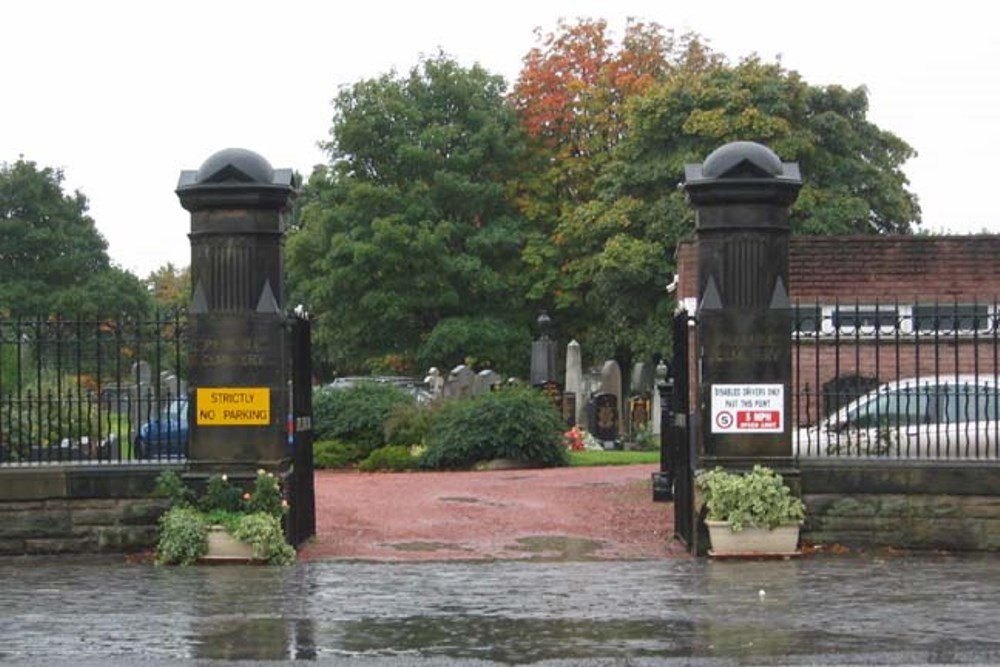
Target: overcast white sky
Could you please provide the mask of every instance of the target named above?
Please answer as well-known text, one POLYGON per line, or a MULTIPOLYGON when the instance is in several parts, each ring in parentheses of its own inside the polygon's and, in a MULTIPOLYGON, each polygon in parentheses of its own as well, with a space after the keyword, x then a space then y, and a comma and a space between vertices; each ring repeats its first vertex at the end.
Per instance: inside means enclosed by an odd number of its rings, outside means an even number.
POLYGON ((797 71, 812 85, 868 86, 871 121, 909 142, 920 154, 904 168, 922 205, 925 229, 958 233, 1000 231, 1000 212, 988 192, 995 191, 993 155, 1000 154, 1000 44, 990 3, 970 0, 913 3, 843 0, 839 3, 639 0, 511 0, 489 3, 428 0, 417 2, 286 0, 148 0, 141 2, 30 0, 0 3, 0 161, 12 162, 22 155, 40 165, 63 168, 68 189, 80 189, 90 200, 91 212, 116 264, 143 276, 167 262, 189 264, 188 217, 174 194, 180 170, 195 169, 216 150, 236 146, 262 153, 275 167, 294 168, 306 174, 325 157, 316 145, 328 135, 332 114, 331 101, 339 87, 395 69, 404 72, 440 48, 466 65, 476 62, 514 82, 524 56, 535 43, 533 29, 554 30, 559 18, 606 18, 615 37, 620 37, 628 16, 698 33, 734 61, 754 51, 769 61, 779 54, 785 67, 797 71))

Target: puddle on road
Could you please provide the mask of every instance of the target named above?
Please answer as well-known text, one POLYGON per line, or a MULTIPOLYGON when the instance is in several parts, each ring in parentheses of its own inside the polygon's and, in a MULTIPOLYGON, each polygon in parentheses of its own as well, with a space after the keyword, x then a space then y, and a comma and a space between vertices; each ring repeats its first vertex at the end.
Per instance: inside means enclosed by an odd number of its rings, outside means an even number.
POLYGON ((482 502, 480 498, 465 496, 444 496, 439 498, 439 500, 445 502, 468 503, 478 503, 482 502))
POLYGON ((527 536, 516 540, 516 545, 507 546, 506 549, 512 551, 524 551, 538 554, 556 560, 581 560, 593 557, 595 553, 607 545, 605 541, 561 535, 527 536))
POLYGON ((471 550, 456 543, 429 541, 412 541, 410 542, 389 543, 385 545, 398 551, 419 552, 450 551, 469 551, 471 550))
MULTIPOLYGON (((357 655, 377 659, 483 660, 490 664, 527 664, 549 659, 572 665, 591 658, 628 662, 644 658, 691 659, 699 664, 1000 664, 1000 640, 995 639, 995 611, 1000 605, 1000 559, 946 558, 817 558, 777 562, 723 563, 694 559, 634 562, 596 561, 557 562, 547 556, 565 550, 598 548, 594 541, 556 535, 536 535, 511 546, 542 557, 529 560, 488 563, 302 563, 286 568, 256 567, 164 568, 107 561, 0 559, 0 660, 71 667, 80 664, 132 664, 152 660, 328 660, 357 655)), ((412 542, 410 548, 453 547, 450 543, 412 542)))

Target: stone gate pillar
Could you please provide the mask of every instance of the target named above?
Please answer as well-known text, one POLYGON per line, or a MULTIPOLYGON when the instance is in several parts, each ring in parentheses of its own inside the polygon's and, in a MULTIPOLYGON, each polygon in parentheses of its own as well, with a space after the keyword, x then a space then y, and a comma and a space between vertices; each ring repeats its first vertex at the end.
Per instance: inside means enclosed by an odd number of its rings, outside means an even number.
POLYGON ((189 353, 190 419, 189 457, 195 470, 232 472, 279 467, 288 457, 286 417, 289 412, 290 357, 284 318, 283 241, 286 216, 294 194, 291 169, 274 170, 264 157, 244 149, 224 149, 209 157, 197 171, 182 171, 176 192, 183 207, 191 213, 191 286, 189 353))
POLYGON ((686 165, 684 189, 695 209, 698 244, 698 339, 696 357, 700 369, 698 405, 700 420, 700 467, 743 467, 758 462, 786 469, 791 462, 791 307, 788 295, 788 265, 789 207, 797 198, 801 183, 797 163, 783 163, 771 149, 753 142, 733 142, 717 149, 701 164, 686 165))

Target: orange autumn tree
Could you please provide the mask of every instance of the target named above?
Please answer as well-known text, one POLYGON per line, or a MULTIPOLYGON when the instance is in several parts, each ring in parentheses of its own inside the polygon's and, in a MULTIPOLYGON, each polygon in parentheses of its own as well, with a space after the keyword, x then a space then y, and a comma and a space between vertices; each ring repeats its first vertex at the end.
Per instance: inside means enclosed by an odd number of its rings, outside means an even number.
POLYGON ((699 36, 688 33, 679 37, 659 25, 629 19, 620 43, 613 39, 605 20, 579 19, 574 25, 561 21, 555 31, 545 34, 536 29, 537 46, 530 50, 509 98, 530 141, 529 164, 523 171, 517 194, 519 207, 531 223, 523 258, 533 271, 527 297, 572 317, 577 314, 587 290, 581 288, 579 274, 571 269, 579 244, 566 236, 567 223, 576 218, 576 211, 593 201, 595 182, 627 133, 627 106, 633 101, 682 70, 703 69, 716 60, 699 36))
POLYGON ((512 92, 511 98, 523 126, 551 167, 544 176, 557 195, 577 202, 587 200, 600 165, 624 134, 624 105, 630 97, 643 92, 666 77, 676 59, 673 55, 678 45, 671 34, 654 23, 628 22, 621 44, 616 44, 609 34, 606 21, 582 19, 573 25, 560 21, 557 32, 544 35, 536 29, 536 37, 540 43, 524 57, 524 65, 512 92))

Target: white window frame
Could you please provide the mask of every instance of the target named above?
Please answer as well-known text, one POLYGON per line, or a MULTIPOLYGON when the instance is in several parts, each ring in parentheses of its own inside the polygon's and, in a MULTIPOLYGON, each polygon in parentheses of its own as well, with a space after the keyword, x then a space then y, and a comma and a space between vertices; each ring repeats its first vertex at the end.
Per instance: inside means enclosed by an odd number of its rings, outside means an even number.
MULTIPOLYGON (((822 306, 822 318, 821 333, 826 336, 855 336, 861 338, 874 338, 876 334, 876 327, 862 325, 859 330, 859 326, 841 324, 835 327, 834 322, 842 317, 868 314, 881 316, 888 316, 895 313, 895 319, 898 324, 898 335, 908 335, 913 333, 913 319, 912 306, 904 304, 879 304, 859 303, 850 305, 843 304, 822 306)), ((897 332, 897 326, 882 325, 878 327, 878 336, 895 336, 897 332)))
MULTIPOLYGON (((939 317, 952 317, 956 308, 967 308, 978 307, 985 308, 986 328, 970 329, 961 328, 957 330, 951 329, 937 329, 933 328, 921 329, 916 326, 916 313, 914 313, 913 331, 923 336, 941 335, 950 336, 956 335, 961 336, 971 336, 975 334, 992 334, 995 330, 998 315, 996 306, 991 303, 961 303, 954 304, 915 304, 920 308, 939 308, 939 317)), ((964 316, 958 315, 959 320, 964 316)))

